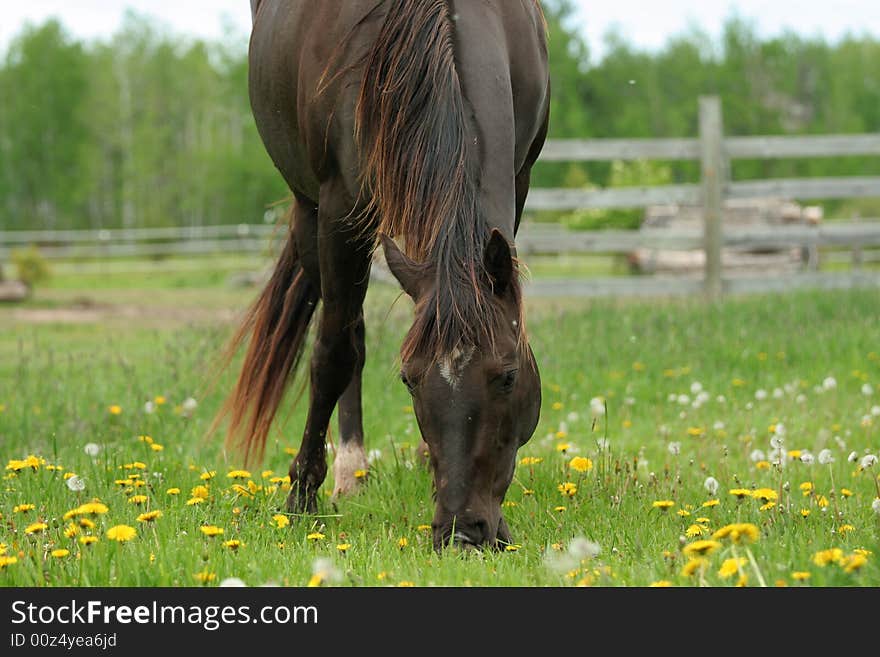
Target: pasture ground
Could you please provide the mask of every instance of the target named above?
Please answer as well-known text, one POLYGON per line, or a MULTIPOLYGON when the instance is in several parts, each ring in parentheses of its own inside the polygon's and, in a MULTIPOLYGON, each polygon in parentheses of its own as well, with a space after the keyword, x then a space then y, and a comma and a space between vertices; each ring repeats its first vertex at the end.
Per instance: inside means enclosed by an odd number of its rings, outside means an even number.
POLYGON ((194 272, 150 274, 75 273, 55 278, 24 306, 0 308, 0 457, 5 468, 0 506, 0 586, 215 586, 234 576, 248 585, 403 586, 754 586, 871 587, 880 585, 880 464, 875 463, 880 447, 880 297, 874 289, 730 298, 713 307, 694 300, 635 301, 540 299, 528 300, 528 328, 542 374, 544 403, 539 428, 521 452, 504 511, 516 542, 503 552, 435 554, 431 548, 431 479, 415 453, 419 436, 406 391, 397 379, 396 352, 409 323, 411 305, 390 286, 375 283, 368 296, 364 412, 372 467, 359 494, 334 504, 324 495, 319 517, 291 518, 283 514, 287 468, 299 441, 305 407, 292 404, 300 386, 292 386, 286 415, 273 431, 264 462, 244 473, 241 461, 216 439, 201 439, 236 371, 216 375, 211 366, 254 289, 228 287, 227 276, 244 262, 194 272), (71 491, 72 473, 85 488, 71 491))

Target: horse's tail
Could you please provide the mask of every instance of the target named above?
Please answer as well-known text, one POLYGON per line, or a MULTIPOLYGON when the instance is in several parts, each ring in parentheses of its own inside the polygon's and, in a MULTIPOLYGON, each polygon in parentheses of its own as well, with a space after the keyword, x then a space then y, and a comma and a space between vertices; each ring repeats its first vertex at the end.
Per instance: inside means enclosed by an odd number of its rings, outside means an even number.
POLYGON ((285 393, 288 381, 296 370, 305 346, 309 326, 320 297, 319 289, 306 276, 300 261, 291 225, 285 244, 270 279, 255 302, 251 305, 226 349, 224 365, 228 364, 248 337, 249 342, 237 381, 214 420, 210 431, 214 432, 224 418, 229 417, 226 444, 242 450, 246 464, 262 458, 270 427, 285 393))

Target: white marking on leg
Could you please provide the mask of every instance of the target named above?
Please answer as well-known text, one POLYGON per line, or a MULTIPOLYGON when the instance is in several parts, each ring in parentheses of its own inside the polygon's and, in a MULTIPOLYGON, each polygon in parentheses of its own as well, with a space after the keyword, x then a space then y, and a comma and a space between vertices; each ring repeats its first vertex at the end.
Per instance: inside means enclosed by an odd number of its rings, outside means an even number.
POLYGON ((470 361, 475 350, 473 346, 469 346, 463 350, 457 347, 448 355, 444 357, 438 365, 440 373, 444 380, 454 389, 456 388, 461 379, 462 371, 470 361))
POLYGON ((354 492, 364 478, 369 466, 363 445, 352 442, 342 443, 337 450, 334 462, 334 476, 335 482, 333 494, 334 499, 340 495, 344 495, 354 492))

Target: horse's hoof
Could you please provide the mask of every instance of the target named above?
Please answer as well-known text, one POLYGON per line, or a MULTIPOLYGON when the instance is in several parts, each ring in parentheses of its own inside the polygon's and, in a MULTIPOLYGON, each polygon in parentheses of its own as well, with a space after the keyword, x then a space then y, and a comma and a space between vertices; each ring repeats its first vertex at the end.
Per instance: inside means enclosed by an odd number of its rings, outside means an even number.
POLYGON ((334 459, 334 477, 335 483, 331 498, 332 501, 336 501, 338 497, 356 493, 365 481, 368 473, 368 463, 362 444, 341 444, 334 459))

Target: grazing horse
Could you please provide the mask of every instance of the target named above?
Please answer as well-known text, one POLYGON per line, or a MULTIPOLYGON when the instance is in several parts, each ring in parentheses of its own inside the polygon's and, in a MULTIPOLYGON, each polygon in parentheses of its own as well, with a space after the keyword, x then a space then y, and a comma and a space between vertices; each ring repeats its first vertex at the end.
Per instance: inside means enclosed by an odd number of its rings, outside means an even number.
POLYGON ((304 348, 311 319, 320 307, 310 364, 308 411, 301 446, 290 468, 289 512, 316 513, 316 495, 327 474, 326 447, 328 424, 338 404, 339 439, 334 462, 334 496, 353 491, 359 483, 355 471, 368 468, 363 443, 361 380, 365 357, 363 306, 374 250, 381 244, 388 267, 414 303, 414 320, 401 347, 401 378, 409 391, 434 478, 433 547, 501 545, 512 540, 500 509, 513 475, 518 448, 531 438, 538 421, 541 399, 539 371, 527 338, 514 242, 529 187, 530 171, 544 144, 550 110, 545 18, 537 0, 252 0, 253 26, 249 48, 249 94, 254 117, 266 150, 294 196, 287 239, 272 275, 231 342, 229 354, 248 342, 239 378, 214 423, 228 418, 227 441, 243 450, 245 459, 262 456, 271 424, 304 348))

